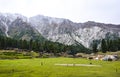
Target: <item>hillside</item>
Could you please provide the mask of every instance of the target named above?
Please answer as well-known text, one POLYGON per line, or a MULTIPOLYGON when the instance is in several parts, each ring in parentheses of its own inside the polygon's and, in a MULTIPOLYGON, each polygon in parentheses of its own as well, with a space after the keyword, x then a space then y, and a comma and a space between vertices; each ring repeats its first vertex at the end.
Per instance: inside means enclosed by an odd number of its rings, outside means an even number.
POLYGON ((67 19, 60 18, 56 18, 40 15, 35 16, 28 18, 19 14, 18 14, 0 13, 0 31, 1 35, 2 35, 13 38, 18 39, 28 40, 33 39, 46 39, 54 42, 58 42, 67 45, 75 45, 77 44, 82 45, 87 48, 91 48, 91 44, 92 44, 94 40, 96 40, 98 45, 100 45, 101 40, 104 39, 108 39, 108 38, 113 40, 119 38, 120 36, 120 25, 109 24, 101 23, 90 21, 83 23, 76 23, 71 21, 67 19))

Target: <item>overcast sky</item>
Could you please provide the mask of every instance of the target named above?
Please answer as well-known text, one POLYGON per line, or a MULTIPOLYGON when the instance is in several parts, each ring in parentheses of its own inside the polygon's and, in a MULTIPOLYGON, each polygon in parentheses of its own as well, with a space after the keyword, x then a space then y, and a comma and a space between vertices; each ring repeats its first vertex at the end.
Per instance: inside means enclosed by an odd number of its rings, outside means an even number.
POLYGON ((0 12, 5 13, 19 13, 25 16, 29 17, 34 16, 39 14, 47 16, 62 18, 70 19, 71 20, 75 22, 81 22, 92 21, 108 23, 120 24, 120 0, 0 0, 0 12))

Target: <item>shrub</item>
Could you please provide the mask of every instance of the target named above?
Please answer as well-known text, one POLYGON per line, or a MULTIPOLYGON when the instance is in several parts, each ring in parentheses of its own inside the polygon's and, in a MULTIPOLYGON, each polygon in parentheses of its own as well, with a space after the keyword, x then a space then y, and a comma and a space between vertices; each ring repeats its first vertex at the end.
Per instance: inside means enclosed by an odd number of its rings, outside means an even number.
POLYGON ((42 56, 42 58, 49 58, 50 56, 50 54, 46 53, 45 52, 42 56))
POLYGON ((33 51, 31 51, 30 54, 31 57, 34 58, 38 57, 39 55, 39 54, 33 51))
POLYGON ((108 58, 108 61, 112 61, 112 59, 110 58, 108 58))

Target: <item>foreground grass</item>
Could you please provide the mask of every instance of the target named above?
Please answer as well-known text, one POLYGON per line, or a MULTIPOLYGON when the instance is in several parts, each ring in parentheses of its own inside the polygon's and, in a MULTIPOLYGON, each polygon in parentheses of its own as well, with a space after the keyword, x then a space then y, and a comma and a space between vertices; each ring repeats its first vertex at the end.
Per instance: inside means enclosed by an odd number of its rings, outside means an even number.
POLYGON ((34 58, 36 59, 23 59, 7 60, 0 60, 0 77, 119 77, 120 75, 120 62, 118 61, 113 62, 101 61, 96 61, 92 60, 91 62, 90 60, 75 58, 77 59, 69 58, 46 58, 38 59, 34 58), (88 63, 92 62, 92 64, 99 65, 101 65, 101 67, 93 67, 77 66, 56 66, 53 64, 59 63, 64 64, 68 63, 81 64, 90 64, 88 63))

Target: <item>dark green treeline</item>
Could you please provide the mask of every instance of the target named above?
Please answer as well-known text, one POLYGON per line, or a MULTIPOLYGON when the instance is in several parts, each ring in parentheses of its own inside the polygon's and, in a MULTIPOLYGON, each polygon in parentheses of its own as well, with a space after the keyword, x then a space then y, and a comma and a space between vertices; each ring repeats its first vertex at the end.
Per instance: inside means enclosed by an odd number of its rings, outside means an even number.
POLYGON ((106 53, 107 51, 111 52, 115 52, 120 50, 120 38, 116 39, 112 40, 114 39, 102 39, 99 44, 100 44, 98 48, 98 43, 94 41, 93 40, 92 49, 94 53, 95 53, 99 51, 103 51, 101 52, 106 53))
POLYGON ((32 39, 29 41, 24 40, 20 40, 9 38, 4 36, 0 36, 0 49, 12 49, 16 48, 25 50, 32 51, 32 50, 38 52, 47 52, 52 53, 50 52, 55 53, 64 52, 68 52, 72 54, 74 54, 78 52, 86 53, 90 51, 83 46, 79 45, 66 45, 56 42, 52 42, 47 40, 47 41, 32 40, 32 39), (73 52, 75 53, 72 53, 73 52))

